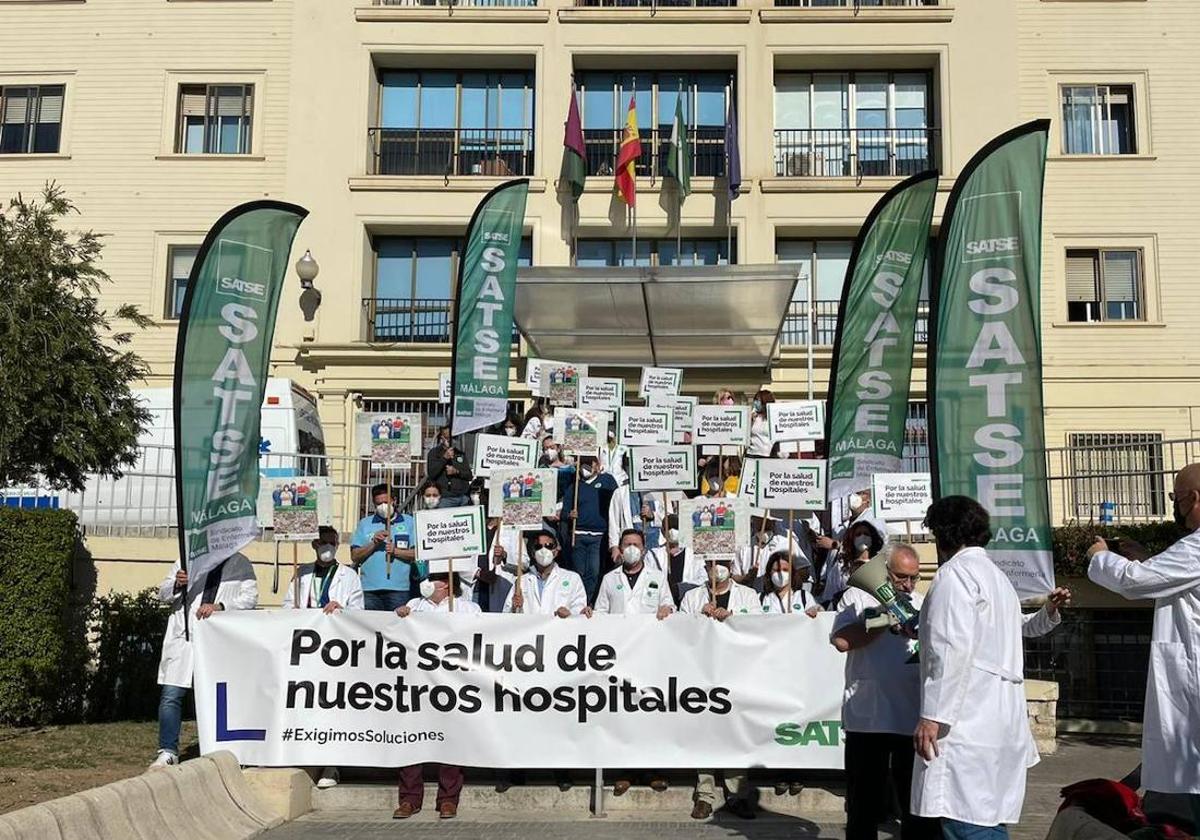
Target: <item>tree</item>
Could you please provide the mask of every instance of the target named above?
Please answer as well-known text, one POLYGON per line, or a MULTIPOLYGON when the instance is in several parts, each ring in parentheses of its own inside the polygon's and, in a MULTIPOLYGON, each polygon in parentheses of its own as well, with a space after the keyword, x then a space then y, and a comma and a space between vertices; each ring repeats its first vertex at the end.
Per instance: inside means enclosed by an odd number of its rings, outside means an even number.
POLYGON ((81 490, 88 472, 119 478, 123 469, 135 462, 138 436, 151 416, 130 391, 130 383, 145 376, 146 364, 127 347, 133 334, 112 327, 116 319, 141 330, 151 322, 131 304, 119 304, 111 314, 99 307, 100 289, 112 281, 98 265, 102 248, 100 236, 92 232, 66 232, 62 222, 76 209, 57 184, 45 186, 39 200, 26 201, 20 194, 0 210, 0 486, 44 480, 57 489, 81 490))

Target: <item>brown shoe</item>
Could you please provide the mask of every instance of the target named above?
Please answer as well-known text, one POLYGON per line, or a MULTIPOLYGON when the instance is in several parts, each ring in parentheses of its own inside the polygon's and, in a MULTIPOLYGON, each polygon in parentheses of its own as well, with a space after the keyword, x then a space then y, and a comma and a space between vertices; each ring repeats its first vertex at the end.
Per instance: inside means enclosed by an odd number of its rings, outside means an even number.
POLYGON ((406 801, 400 803, 399 807, 396 808, 393 813, 393 819, 406 819, 418 813, 421 809, 406 801))
POLYGON ((631 781, 622 778, 614 783, 612 792, 613 796, 622 796, 631 788, 631 781))
POLYGON ((663 778, 655 778, 650 781, 649 786, 651 789, 657 792, 665 792, 669 787, 668 781, 663 778))
POLYGON ((438 806, 439 819, 451 819, 456 817, 457 813, 457 804, 449 801, 445 801, 438 806))
POLYGON ((711 817, 713 810, 711 804, 703 801, 696 801, 691 814, 691 818, 697 820, 702 820, 711 817))

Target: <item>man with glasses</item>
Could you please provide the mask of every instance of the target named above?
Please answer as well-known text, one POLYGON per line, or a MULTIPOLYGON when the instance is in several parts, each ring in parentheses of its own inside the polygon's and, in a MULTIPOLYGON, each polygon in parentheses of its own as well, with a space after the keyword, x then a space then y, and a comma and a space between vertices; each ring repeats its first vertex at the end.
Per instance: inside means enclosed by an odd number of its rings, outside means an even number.
MULTIPOLYGON (((885 628, 867 629, 865 625, 866 610, 883 606, 874 596, 852 586, 845 591, 833 627, 831 643, 846 655, 842 719, 845 749, 847 840, 876 840, 878 824, 888 818, 891 809, 887 780, 891 780, 901 807, 901 840, 940 837, 939 820, 913 816, 909 807, 914 755, 913 732, 919 718, 920 694, 920 672, 912 639, 885 628)), ((920 578, 920 561, 915 549, 906 543, 888 543, 883 549, 889 580, 897 592, 906 594, 918 611, 923 597, 914 589, 920 578)))

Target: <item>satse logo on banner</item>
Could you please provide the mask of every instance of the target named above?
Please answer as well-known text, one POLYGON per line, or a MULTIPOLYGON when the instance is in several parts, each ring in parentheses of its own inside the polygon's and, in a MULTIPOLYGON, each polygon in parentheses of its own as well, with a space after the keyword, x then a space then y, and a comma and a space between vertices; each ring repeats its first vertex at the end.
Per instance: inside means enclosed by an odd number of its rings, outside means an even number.
POLYGON ((417 558, 423 561, 474 556, 486 553, 486 536, 483 507, 416 510, 415 518, 417 541, 417 558))

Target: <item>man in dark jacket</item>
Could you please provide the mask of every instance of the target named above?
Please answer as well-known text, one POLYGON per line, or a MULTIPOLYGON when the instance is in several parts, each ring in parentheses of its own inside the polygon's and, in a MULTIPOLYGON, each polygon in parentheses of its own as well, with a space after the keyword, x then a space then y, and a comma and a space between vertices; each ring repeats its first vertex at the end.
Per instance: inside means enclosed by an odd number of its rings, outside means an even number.
POLYGON ((449 426, 442 426, 439 430, 438 439, 427 455, 426 475, 427 481, 437 486, 441 494, 441 507, 466 506, 470 501, 470 484, 473 477, 471 469, 462 451, 453 445, 449 426))

